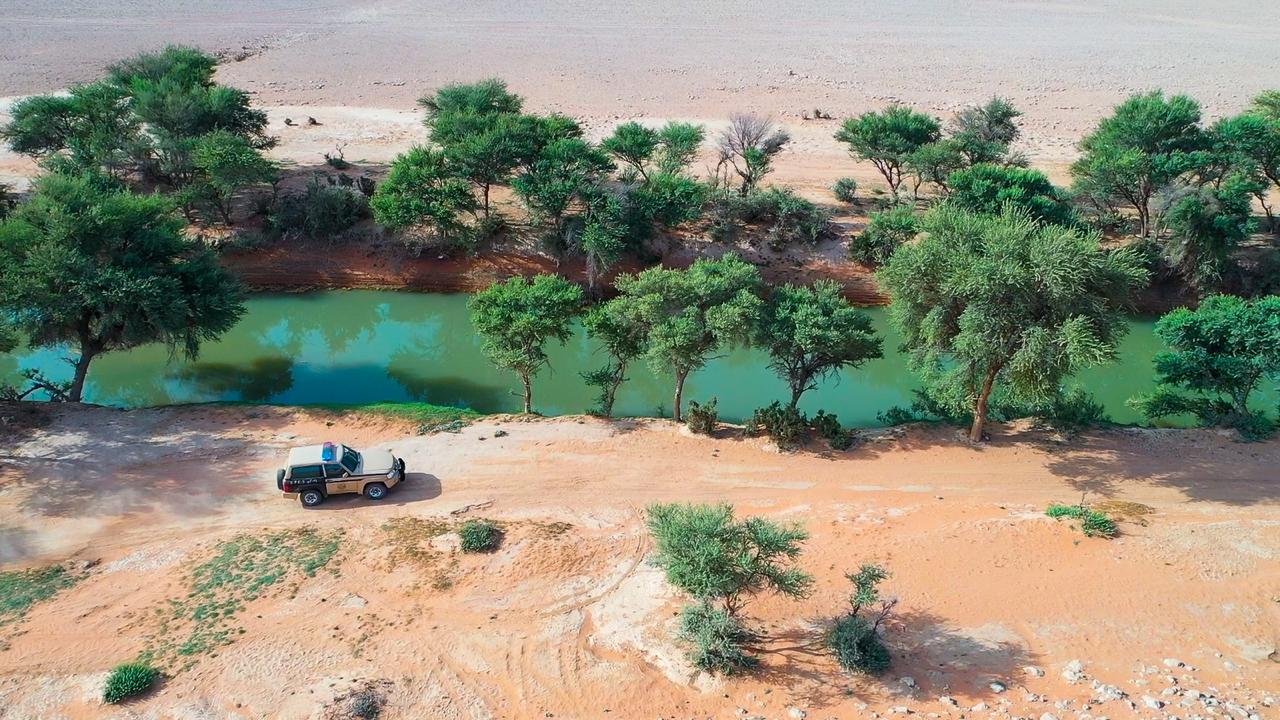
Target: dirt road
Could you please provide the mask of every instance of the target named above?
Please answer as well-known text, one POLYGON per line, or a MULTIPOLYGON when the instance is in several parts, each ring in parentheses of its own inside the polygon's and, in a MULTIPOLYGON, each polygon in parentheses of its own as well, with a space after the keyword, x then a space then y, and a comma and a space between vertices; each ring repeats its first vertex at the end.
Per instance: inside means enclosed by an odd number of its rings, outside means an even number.
POLYGON ((0 628, 0 717, 312 718, 352 688, 384 679, 385 718, 799 717, 850 718, 897 707, 952 716, 1157 716, 1143 696, 1180 716, 1205 712, 1197 692, 1268 718, 1278 667, 1268 656, 1280 646, 1280 488, 1274 481, 1280 442, 1242 445, 1213 432, 1118 431, 1092 435, 1064 445, 1029 430, 1004 430, 987 448, 971 449, 948 429, 917 429, 835 454, 820 447, 786 455, 728 429, 717 439, 696 437, 663 421, 485 419, 455 434, 417 435, 405 425, 375 418, 312 416, 278 409, 194 408, 123 412, 101 409, 59 410, 40 428, 17 429, 0 462, 0 546, 6 570, 69 561, 79 582, 0 628), (727 681, 696 674, 671 636, 674 614, 684 602, 649 564, 643 509, 653 501, 732 502, 740 512, 799 522, 811 533, 801 564, 818 577, 814 593, 800 602, 761 596, 746 612, 764 636, 760 673, 727 681), (392 448, 407 459, 411 479, 383 503, 337 498, 312 513, 278 497, 270 477, 285 447, 325 439, 392 448), (845 571, 865 561, 883 562, 894 574, 887 588, 902 601, 886 632, 895 667, 881 679, 842 674, 822 647, 822 632, 843 605, 845 571), (172 675, 155 694, 113 715, 96 701, 106 669, 143 651, 158 654, 172 675), (1117 540, 1093 539, 1042 515, 1048 502, 1077 502, 1082 494, 1151 508, 1124 521, 1117 540), (250 597, 235 585, 209 597, 232 602, 225 618, 205 629, 180 610, 204 592, 194 580, 210 568, 242 567, 280 577, 250 597), (504 545, 492 555, 460 555, 453 530, 461 519, 480 515, 504 523, 504 545), (286 551, 307 528, 296 554, 340 536, 312 576, 289 567, 286 551))

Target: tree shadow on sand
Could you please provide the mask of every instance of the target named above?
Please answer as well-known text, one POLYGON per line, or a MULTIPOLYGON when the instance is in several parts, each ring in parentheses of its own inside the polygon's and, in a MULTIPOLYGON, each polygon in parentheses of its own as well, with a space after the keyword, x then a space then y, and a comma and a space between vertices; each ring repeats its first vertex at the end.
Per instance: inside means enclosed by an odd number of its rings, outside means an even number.
POLYGON ((896 611, 885 623, 884 639, 893 659, 890 669, 880 677, 850 673, 840 668, 825 641, 836 617, 810 618, 803 627, 772 633, 757 649, 764 663, 756 674, 768 684, 788 688, 794 701, 819 710, 854 700, 887 695, 910 701, 956 692, 968 697, 985 698, 996 695, 989 685, 995 679, 1011 687, 1025 665, 1035 664, 1035 658, 1010 629, 995 625, 973 628, 958 628, 945 619, 925 610, 896 611), (909 676, 916 681, 915 689, 899 683, 900 678, 909 676))
POLYGON ((1079 492, 1110 498, 1122 495, 1126 485, 1141 483, 1171 487, 1180 490, 1188 499, 1246 506, 1280 500, 1280 484, 1275 481, 1276 467, 1280 465, 1280 441, 1273 440, 1265 443, 1244 443, 1203 430, 1157 431, 1144 430, 1114 430, 1082 436, 1073 447, 1059 451, 1046 467, 1079 492))

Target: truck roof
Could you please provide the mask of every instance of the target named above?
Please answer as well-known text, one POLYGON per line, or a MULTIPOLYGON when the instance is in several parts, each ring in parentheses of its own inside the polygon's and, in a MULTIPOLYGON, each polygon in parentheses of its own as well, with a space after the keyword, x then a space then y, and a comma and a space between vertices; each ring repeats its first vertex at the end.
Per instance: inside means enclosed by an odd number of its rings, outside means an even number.
POLYGON ((342 454, 342 445, 335 443, 325 443, 291 448, 289 452, 287 462, 290 467, 301 465, 318 464, 325 462, 335 462, 342 454), (330 448, 330 454, 326 457, 326 448, 330 448))

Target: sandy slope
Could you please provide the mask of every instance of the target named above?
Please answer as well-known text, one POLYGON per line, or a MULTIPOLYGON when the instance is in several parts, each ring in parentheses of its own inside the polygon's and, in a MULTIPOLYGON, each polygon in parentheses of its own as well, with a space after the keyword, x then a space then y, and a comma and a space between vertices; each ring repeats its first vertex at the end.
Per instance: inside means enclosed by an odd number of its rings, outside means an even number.
POLYGON ((787 717, 793 706, 816 718, 854 718, 895 706, 956 717, 1079 715, 1099 683, 1116 685, 1131 696, 1089 708, 1091 716, 1153 717, 1142 696, 1168 704, 1161 712, 1185 717, 1207 711, 1183 692, 1194 689, 1263 717, 1273 716, 1264 701, 1280 674, 1268 655, 1280 645, 1280 503, 1274 479, 1280 444, 1240 445, 1217 433, 1116 431, 1061 445, 1033 432, 1005 430, 988 448, 970 449, 950 430, 919 430, 840 453, 778 454, 757 440, 696 438, 661 421, 488 419, 457 434, 419 435, 387 421, 310 417, 285 411, 207 408, 131 411, 59 409, 44 428, 19 431, 0 462, 0 512, 6 568, 66 559, 98 561, 79 584, 0 632, 0 717, 315 718, 330 699, 363 679, 389 679, 387 718, 787 717), (748 613, 768 635, 761 674, 725 682, 694 673, 669 635, 680 599, 647 563, 643 506, 658 500, 730 501, 744 512, 801 522, 811 533, 802 564, 819 578, 813 596, 799 602, 761 597, 748 613), (234 617, 245 634, 176 675, 154 696, 113 715, 94 700, 106 668, 142 650, 157 631, 156 609, 184 596, 183 574, 229 537, 305 525, 347 532, 335 568, 250 603, 234 617), (412 479, 383 504, 339 499, 312 513, 275 496, 269 472, 286 445, 325 438, 390 447, 407 458, 412 479), (887 628, 895 669, 879 681, 842 675, 821 648, 822 629, 843 602, 843 572, 868 559, 888 564, 901 611, 887 628), (451 511, 491 502, 471 512, 508 523, 504 547, 490 556, 456 555, 450 534, 414 547, 436 551, 435 561, 415 562, 385 524, 397 518, 456 521, 451 511), (1090 539, 1041 515, 1048 501, 1074 501, 1083 493, 1146 504, 1155 510, 1112 541, 1090 539), (1066 663, 1079 659, 1087 677, 1072 685, 1061 676, 1066 663), (991 692, 992 679, 1009 685, 1005 693, 991 692), (434 588, 443 571, 452 587, 434 588), (1192 667, 1165 667, 1167 657, 1192 667))

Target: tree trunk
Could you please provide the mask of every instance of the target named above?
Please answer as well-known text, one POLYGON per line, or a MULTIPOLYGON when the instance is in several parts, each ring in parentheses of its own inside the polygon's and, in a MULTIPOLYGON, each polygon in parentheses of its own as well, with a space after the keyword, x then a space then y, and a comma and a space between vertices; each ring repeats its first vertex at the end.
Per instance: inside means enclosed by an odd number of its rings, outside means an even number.
POLYGON ((484 215, 487 220, 490 216, 490 185, 486 183, 482 187, 483 207, 484 215))
POLYGON ((983 442, 983 434, 987 417, 989 398, 991 394, 996 376, 1000 368, 996 367, 988 372, 975 403, 972 423, 969 435, 971 441, 977 443, 983 442))
POLYGON ((674 402, 673 419, 678 422, 682 421, 682 402, 683 386, 688 373, 685 371, 676 371, 676 382, 674 396, 674 402))
POLYGON ((805 388, 803 384, 791 384, 790 386, 791 394, 790 407, 795 408, 797 407, 805 388))
POLYGON ((527 374, 522 374, 521 379, 523 386, 523 412, 526 414, 532 414, 532 396, 531 377, 527 374))
POLYGON ((81 402, 85 383, 89 366, 94 356, 98 353, 94 350, 82 349, 81 354, 74 364, 74 374, 72 383, 67 394, 67 400, 71 402, 81 402))

